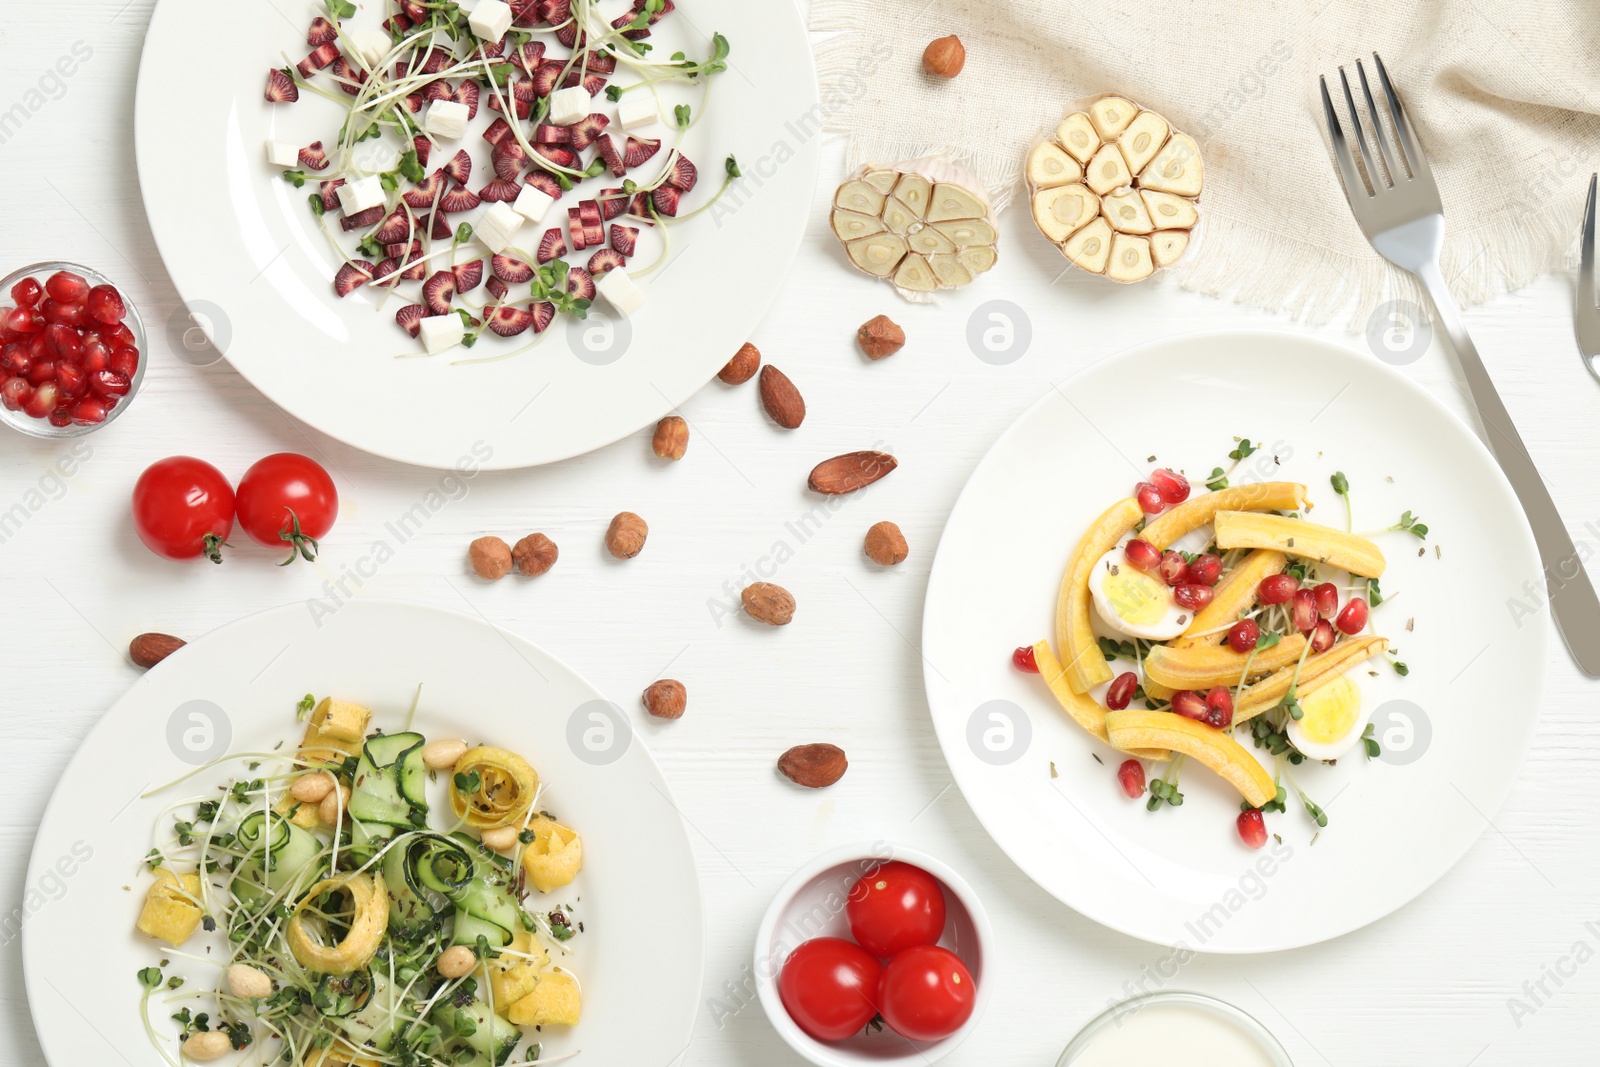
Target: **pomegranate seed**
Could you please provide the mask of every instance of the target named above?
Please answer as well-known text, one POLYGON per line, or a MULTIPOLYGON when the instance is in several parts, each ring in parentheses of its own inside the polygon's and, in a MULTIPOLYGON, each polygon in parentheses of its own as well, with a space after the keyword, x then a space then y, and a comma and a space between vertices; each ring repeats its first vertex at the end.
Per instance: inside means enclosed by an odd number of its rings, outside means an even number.
POLYGON ((1210 586, 1193 584, 1183 584, 1176 587, 1174 591, 1174 599, 1179 605, 1192 611, 1197 611, 1201 610, 1211 603, 1214 597, 1214 591, 1210 586))
POLYGON ((1109 687, 1106 696, 1106 707, 1111 710, 1122 710, 1128 708, 1138 684, 1137 675, 1133 672, 1124 672, 1116 677, 1109 687))
POLYGON ((98 341, 92 341, 84 344, 78 362, 87 375, 109 367, 110 353, 106 346, 98 341))
POLYGON ((71 327, 55 324, 46 327, 44 335, 50 348, 58 358, 76 362, 81 354, 83 343, 78 332, 71 327))
POLYGON ((51 425, 60 428, 64 428, 72 424, 72 420, 70 411, 60 406, 53 410, 46 419, 51 425))
POLYGON ((1155 485, 1147 482, 1141 482, 1136 485, 1135 496, 1142 511, 1146 514, 1152 515, 1160 513, 1165 507, 1160 491, 1155 485))
POLYGON ((1335 642, 1335 634, 1333 626, 1326 620, 1321 620, 1316 625, 1312 633, 1311 644, 1313 651, 1320 653, 1328 650, 1335 642))
POLYGON ((1187 565, 1187 582, 1208 586, 1215 586, 1221 576, 1222 565, 1219 557, 1213 554, 1203 554, 1187 565))
POLYGON ((1240 654, 1246 654, 1253 650, 1260 636, 1260 627, 1253 619, 1245 619, 1235 624, 1228 632, 1226 640, 1230 648, 1240 654))
POLYGON ((15 375, 25 375, 32 362, 32 358, 26 347, 20 344, 13 343, 5 346, 0 351, 0 368, 15 375))
POLYGON ((1318 613, 1323 618, 1333 618, 1339 611, 1339 599, 1337 586, 1330 582, 1326 582, 1314 587, 1313 592, 1318 613))
POLYGON ((1176 586, 1183 582, 1187 566, 1181 554, 1176 551, 1170 549, 1162 554, 1158 567, 1158 574, 1167 585, 1176 586))
POLYGON ((48 381, 53 381, 56 375, 55 364, 53 360, 40 360, 34 362, 27 376, 30 383, 36 386, 48 381))
POLYGON ((1172 698, 1171 710, 1178 715, 1199 721, 1204 721, 1207 709, 1205 698, 1198 692, 1185 690, 1175 693, 1172 698))
POLYGON ((32 394, 32 387, 25 377, 15 377, 6 381, 0 388, 0 402, 9 410, 21 410, 32 394))
POLYGON ((81 395, 87 383, 87 379, 82 370, 74 364, 68 363, 58 364, 56 375, 61 394, 66 397, 74 398, 81 395))
POLYGON ((1128 562, 1138 570, 1148 572, 1156 569, 1161 562, 1162 554, 1148 542, 1135 537, 1124 546, 1124 555, 1128 562))
POLYGON ((110 369, 131 379, 136 373, 140 358, 138 350, 131 345, 117 345, 110 353, 109 365, 110 369))
POLYGON ((28 340, 28 353, 31 359, 35 360, 50 358, 52 352, 48 342, 47 335, 42 331, 35 334, 28 340))
POLYGON ((32 278, 24 278, 13 285, 10 291, 11 296, 18 306, 31 308, 37 304, 44 289, 38 281, 32 278))
POLYGON ((39 306, 39 313, 47 323, 56 323, 76 327, 82 325, 84 313, 83 306, 79 304, 64 303, 47 297, 39 306))
POLYGON ((1168 469, 1163 468, 1152 471, 1151 480, 1159 491, 1162 500, 1168 504, 1182 503, 1190 494, 1190 484, 1185 477, 1168 469))
POLYGON ((28 308, 14 308, 7 313, 4 322, 4 327, 13 333, 33 335, 42 331, 45 325, 44 321, 36 311, 28 308))
POLYGON ((1369 614, 1369 606, 1367 600, 1361 597, 1353 597, 1339 614, 1335 624, 1340 631, 1348 635, 1353 635, 1359 633, 1366 627, 1369 614))
POLYGON ((66 271, 59 271, 51 276, 45 283, 45 288, 51 298, 62 303, 82 303, 89 290, 88 284, 82 276, 66 271))
POLYGON ((1265 845, 1267 838, 1267 834, 1262 813, 1258 810, 1250 810, 1241 813, 1237 818, 1236 823, 1238 833, 1242 841, 1249 847, 1253 849, 1259 849, 1265 845))
POLYGON ((1277 574, 1263 579, 1258 585, 1257 594, 1262 603, 1270 605, 1285 603, 1291 598, 1299 587, 1299 583, 1293 576, 1286 574, 1277 574))
POLYGON ((105 420, 114 402, 106 398, 95 396, 90 396, 78 401, 71 410, 72 422, 82 425, 97 424, 105 420))
POLYGON ((109 285, 98 285, 89 290, 85 303, 85 308, 89 318, 97 323, 110 324, 121 321, 126 316, 126 309, 122 298, 116 289, 109 285))
POLYGON ((1217 729, 1227 729, 1232 725, 1233 711, 1233 701, 1231 692, 1227 687, 1218 686, 1210 688, 1205 697, 1205 710, 1204 723, 1217 729))
POLYGON ((47 417, 54 408, 58 398, 58 388, 55 382, 48 381, 38 385, 23 407, 24 412, 33 417, 41 419, 47 417))
POLYGON ((108 397, 119 397, 127 395, 131 387, 130 379, 126 376, 109 369, 95 372, 90 378, 90 386, 96 394, 108 397))
POLYGON ((1314 595, 1311 590, 1300 589, 1294 592, 1292 598, 1292 623, 1297 631, 1308 634, 1317 626, 1318 616, 1314 595))
POLYGON ((1015 668, 1025 673, 1039 673, 1039 668, 1037 664, 1034 647, 1026 644, 1015 649, 1012 655, 1012 661, 1015 668))
POLYGON ((1127 759, 1117 769, 1117 777, 1125 794, 1131 799, 1137 799, 1145 793, 1145 773, 1142 763, 1135 759, 1127 759))
POLYGON ((113 326, 101 329, 101 339, 109 348, 121 344, 134 345, 135 339, 130 329, 123 323, 118 323, 113 326))

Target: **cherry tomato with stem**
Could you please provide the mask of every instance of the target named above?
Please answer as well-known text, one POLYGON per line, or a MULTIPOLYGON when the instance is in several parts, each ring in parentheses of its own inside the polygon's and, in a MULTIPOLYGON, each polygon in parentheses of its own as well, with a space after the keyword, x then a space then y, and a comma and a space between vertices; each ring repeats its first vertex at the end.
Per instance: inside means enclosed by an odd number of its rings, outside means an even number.
POLYGON ((877 991, 883 969, 881 964, 859 945, 841 938, 824 938, 805 941, 793 951, 785 962, 778 980, 780 998, 788 1014, 805 1033, 821 1042, 842 1040, 863 1029, 877 1013, 877 991))
POLYGON ((847 897, 846 912, 851 932, 859 944, 873 956, 887 959, 907 948, 937 943, 943 931, 946 917, 946 905, 941 884, 931 874, 911 864, 895 861, 886 863, 859 879, 851 888, 847 897))
POLYGON ((290 553, 280 566, 292 563, 298 556, 310 561, 316 558, 319 540, 331 530, 338 515, 338 494, 331 478, 323 467, 308 457, 293 453, 277 453, 260 459, 246 471, 238 486, 238 522, 252 540, 267 547, 290 546, 290 553))
POLYGON ((213 465, 192 457, 178 456, 157 461, 140 475, 132 494, 132 515, 135 531, 145 546, 158 555, 175 560, 192 559, 203 555, 215 563, 222 562, 220 548, 226 544, 235 520, 235 493, 225 477, 213 465))
POLYGON ((939 1040, 955 1032, 971 1017, 976 1001, 976 986, 965 964, 952 951, 936 946, 920 946, 905 950, 891 959, 884 968, 878 993, 879 1009, 885 1023, 902 1036, 915 1041, 939 1040))

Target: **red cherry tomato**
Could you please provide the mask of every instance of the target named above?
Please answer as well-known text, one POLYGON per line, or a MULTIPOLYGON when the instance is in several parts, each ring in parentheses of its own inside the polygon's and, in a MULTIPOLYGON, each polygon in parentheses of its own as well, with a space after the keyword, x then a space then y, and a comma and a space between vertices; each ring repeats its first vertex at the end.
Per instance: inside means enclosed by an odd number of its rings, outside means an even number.
POLYGON ((889 961, 883 971, 878 994, 879 1008, 885 1023, 902 1036, 915 1041, 939 1040, 955 1032, 970 1019, 975 1004, 976 986, 967 968, 954 953, 936 946, 920 946, 905 950, 889 961))
POLYGON ((330 531, 338 514, 338 494, 331 478, 323 467, 308 457, 292 453, 278 453, 263 458, 248 469, 238 485, 238 519, 245 532, 257 543, 270 547, 290 546, 291 551, 285 565, 301 555, 309 561, 315 559, 319 539, 330 531))
POLYGON ((135 530, 142 542, 153 552, 168 559, 190 559, 203 555, 217 563, 221 562, 220 549, 233 529, 235 509, 235 493, 221 472, 203 460, 180 456, 160 460, 145 470, 136 483, 132 498, 132 513, 135 530))
POLYGON ((821 1042, 842 1040, 863 1029, 877 1015, 876 993, 883 969, 880 963, 859 946, 841 938, 817 938, 803 943, 790 954, 783 967, 778 984, 780 998, 790 1016, 805 1033, 821 1042))
POLYGON ((846 911, 852 935, 865 950, 875 957, 886 959, 908 948, 936 944, 945 926, 946 906, 941 884, 924 870, 904 862, 888 862, 858 880, 851 888, 847 898, 846 911))

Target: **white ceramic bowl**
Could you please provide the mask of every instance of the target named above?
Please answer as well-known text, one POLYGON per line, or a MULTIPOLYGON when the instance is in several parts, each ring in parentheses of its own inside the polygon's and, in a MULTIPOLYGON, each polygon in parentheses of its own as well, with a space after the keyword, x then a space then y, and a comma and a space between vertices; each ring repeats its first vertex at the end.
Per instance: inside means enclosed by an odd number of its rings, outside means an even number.
POLYGON ((1288 1053, 1267 1028, 1252 1016, 1231 1004, 1207 995, 1188 991, 1159 991, 1128 999, 1111 1007, 1090 1021, 1071 1041, 1057 1062, 1056 1067, 1071 1067, 1079 1062, 1106 1032, 1122 1025, 1123 1020, 1148 1008, 1157 1011, 1167 1007, 1186 1008, 1210 1014, 1230 1026, 1247 1042, 1259 1049, 1262 1062, 1277 1067, 1294 1067, 1288 1053))
POLYGON ((977 1025, 988 1003, 990 981, 986 973, 986 946, 994 942, 987 912, 969 884, 949 866, 927 854, 881 842, 843 847, 816 857, 796 872, 777 893, 760 924, 755 943, 754 966, 760 1001, 774 1028, 795 1051, 818 1067, 854 1067, 865 1064, 932 1063, 955 1049, 977 1025), (859 1034, 840 1042, 819 1042, 803 1032, 784 1008, 777 987, 777 978, 788 955, 803 942, 818 937, 851 937, 844 908, 849 888, 860 877, 891 860, 915 865, 937 878, 944 886, 947 915, 945 928, 938 944, 959 956, 973 977, 978 992, 972 1015, 958 1031, 936 1042, 913 1042, 889 1030, 859 1034))

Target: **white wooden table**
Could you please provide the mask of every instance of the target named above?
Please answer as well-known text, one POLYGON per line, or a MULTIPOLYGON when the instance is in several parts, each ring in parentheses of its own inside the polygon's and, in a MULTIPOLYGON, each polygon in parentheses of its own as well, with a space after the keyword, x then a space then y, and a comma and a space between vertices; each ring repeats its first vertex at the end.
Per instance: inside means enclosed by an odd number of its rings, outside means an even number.
MULTIPOLYGON (((102 435, 70 480, 50 474, 64 448, 0 434, 0 587, 3 591, 6 773, 1 781, 0 1064, 41 1062, 24 995, 13 913, 25 905, 24 862, 49 793, 80 738, 138 674, 124 656, 129 637, 149 629, 194 636, 259 608, 316 598, 401 597, 481 615, 543 644, 626 707, 663 671, 688 683, 690 710, 677 724, 639 723, 691 824, 710 928, 701 1008, 687 1063, 724 1066, 795 1062, 763 1018, 747 969, 755 927, 774 890, 803 859, 842 842, 883 838, 933 852, 962 870, 988 902, 995 924, 993 1007, 952 1064, 1049 1064, 1080 1024, 1126 990, 1188 986, 1232 1000, 1267 1022, 1301 1065, 1572 1063, 1591 1060, 1600 972, 1600 806, 1590 789, 1600 772, 1596 692, 1553 641, 1538 741, 1509 801, 1458 868, 1400 914, 1328 945, 1261 958, 1196 958, 1171 979, 1155 977, 1166 951, 1096 927, 1028 882, 985 835, 952 783, 928 722, 917 646, 925 579, 944 518, 966 477, 997 433, 1052 384, 1093 360, 1135 344, 1197 330, 1298 328, 1278 317, 1180 292, 1169 282, 1121 288, 1069 273, 1016 210, 1004 216, 1002 265, 970 293, 916 308, 848 271, 825 227, 823 205, 842 150, 828 145, 811 228, 783 295, 752 338, 804 391, 811 413, 800 432, 778 431, 759 412, 754 387, 709 386, 683 408, 695 434, 683 463, 657 462, 645 433, 553 468, 474 477, 401 544, 389 524, 441 486, 441 475, 370 458, 291 421, 223 364, 198 369, 174 359, 161 327, 178 303, 151 241, 132 168, 132 87, 151 0, 79 0, 66 4, 8 4, 0 31, 0 161, 5 178, 3 269, 58 256, 93 264, 120 281, 152 325, 152 364, 138 404, 102 435), (241 549, 226 566, 166 564, 143 550, 128 525, 128 491, 147 463, 177 452, 204 456, 235 478, 260 455, 284 449, 308 452, 335 472, 343 511, 318 564, 279 569, 265 550, 241 549), (902 460, 898 474, 805 532, 805 474, 820 457, 881 442, 902 460), (562 547, 558 568, 537 582, 476 583, 464 566, 466 543, 486 531, 513 539, 539 529, 562 547), (797 623, 779 633, 717 623, 718 607, 781 554, 775 576, 801 603, 797 623), (1014 301, 1031 321, 1032 346, 1009 365, 980 361, 964 339, 973 309, 997 297, 1014 301), (771 769, 785 747, 817 739, 844 745, 852 767, 838 787, 816 794, 789 787, 771 769), (860 555, 864 529, 884 517, 898 521, 912 545, 908 562, 888 572, 869 569, 860 555), (608 519, 625 508, 650 521, 649 550, 627 565, 609 560, 600 543, 608 519), (853 347, 856 325, 887 311, 911 336, 900 355, 871 365, 853 347), (44 73, 78 41, 92 53, 59 80, 44 73), (395 553, 368 578, 356 569, 383 542, 395 553)), ((1594 446, 1600 391, 1576 360, 1569 322, 1570 278, 1556 275, 1468 315, 1475 338, 1579 542, 1595 546, 1600 517, 1594 446)), ((1436 346, 1407 369, 1458 412, 1466 412, 1457 378, 1436 346)), ((1333 327, 1317 333, 1365 344, 1333 327)))

